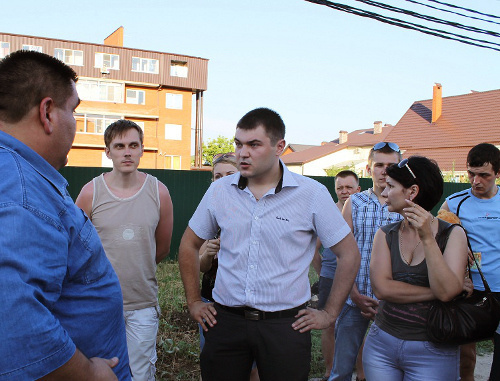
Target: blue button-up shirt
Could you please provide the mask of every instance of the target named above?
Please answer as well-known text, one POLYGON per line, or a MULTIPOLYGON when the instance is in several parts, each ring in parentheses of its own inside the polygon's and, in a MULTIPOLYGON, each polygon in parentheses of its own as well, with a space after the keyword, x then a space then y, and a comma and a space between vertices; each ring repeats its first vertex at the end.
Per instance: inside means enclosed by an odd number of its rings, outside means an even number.
POLYGON ((130 376, 122 309, 122 295, 117 277, 107 259, 97 234, 89 219, 74 203, 68 193, 66 180, 38 154, 22 143, 0 130, 0 295, 1 307, 0 330, 0 380, 31 380, 40 378, 65 364, 74 355, 76 347, 87 357, 119 357, 120 363, 113 369, 120 380, 129 380, 130 376))
MULTIPOLYGON (((350 197, 352 208, 353 233, 359 248, 361 256, 361 264, 355 282, 360 294, 374 298, 373 292, 370 281, 370 263, 374 236, 380 227, 400 220, 403 218, 400 214, 388 211, 387 203, 381 204, 376 194, 374 193, 372 188, 360 193, 352 194, 350 197)), ((349 296, 347 303, 355 307, 355 304, 349 296)))
POLYGON ((270 189, 258 202, 244 183, 239 173, 223 178, 213 183, 205 195, 189 223, 196 235, 204 239, 210 239, 221 229, 217 276, 213 293, 214 300, 221 304, 229 306, 248 306, 267 311, 273 311, 293 308, 310 300, 310 288, 308 276, 309 266, 313 257, 318 235, 325 246, 330 247, 342 240, 350 231, 349 227, 342 217, 326 187, 311 179, 291 172, 282 164, 283 172, 282 183, 275 189, 270 189))

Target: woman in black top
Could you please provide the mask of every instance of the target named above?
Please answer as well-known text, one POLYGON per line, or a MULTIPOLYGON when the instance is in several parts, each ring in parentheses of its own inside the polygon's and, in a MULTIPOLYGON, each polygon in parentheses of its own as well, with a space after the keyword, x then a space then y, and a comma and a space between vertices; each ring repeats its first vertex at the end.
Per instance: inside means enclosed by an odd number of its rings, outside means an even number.
POLYGON ((370 266, 371 283, 375 294, 380 301, 375 321, 367 337, 363 355, 363 363, 367 380, 400 381, 459 380, 459 346, 435 344, 429 341, 426 331, 426 317, 430 301, 435 300, 449 301, 462 292, 467 258, 467 243, 463 229, 437 219, 429 212, 441 198, 443 190, 442 175, 436 163, 426 158, 413 156, 387 169, 387 186, 382 194, 387 200, 388 210, 402 214, 404 220, 381 228, 375 235, 370 266))

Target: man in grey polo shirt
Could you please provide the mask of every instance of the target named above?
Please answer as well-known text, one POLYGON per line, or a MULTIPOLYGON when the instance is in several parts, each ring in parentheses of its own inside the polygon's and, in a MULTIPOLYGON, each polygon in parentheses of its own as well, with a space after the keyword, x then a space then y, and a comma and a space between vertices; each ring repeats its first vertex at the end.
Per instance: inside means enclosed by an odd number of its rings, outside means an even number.
POLYGON ((307 380, 310 366, 310 329, 324 329, 334 323, 353 284, 360 260, 359 252, 353 236, 326 188, 315 181, 288 171, 279 158, 285 146, 285 126, 280 116, 272 110, 261 108, 249 112, 238 122, 235 136, 236 154, 240 172, 212 183, 189 223, 180 245, 179 263, 189 309, 192 317, 204 327, 206 341, 201 357, 202 380, 247 380, 255 359, 262 380, 307 380), (338 271, 325 309, 320 311, 304 307, 310 296, 308 270, 314 253, 317 236, 326 247, 331 247, 338 257, 338 271), (200 298, 198 251, 203 242, 216 234, 220 230, 221 239, 218 274, 213 292, 214 304, 203 303, 200 298))

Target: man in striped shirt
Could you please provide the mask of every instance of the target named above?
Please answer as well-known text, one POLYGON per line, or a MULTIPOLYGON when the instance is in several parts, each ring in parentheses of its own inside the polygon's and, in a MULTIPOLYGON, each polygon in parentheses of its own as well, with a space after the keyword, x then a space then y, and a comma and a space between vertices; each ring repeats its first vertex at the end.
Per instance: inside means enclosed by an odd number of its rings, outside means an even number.
POLYGON ((179 253, 179 263, 189 309, 192 317, 204 327, 206 342, 200 357, 203 381, 240 380, 248 379, 252 365, 255 359, 262 380, 307 380, 310 366, 311 348, 310 329, 323 329, 334 323, 351 288, 359 265, 359 252, 351 232, 326 188, 313 180, 290 172, 279 158, 285 147, 285 127, 280 115, 264 107, 248 112, 238 123, 235 136, 236 156, 240 172, 212 183, 191 219, 181 242, 179 253), (317 237, 337 254, 339 270, 324 311, 305 308, 310 296, 308 272, 314 252, 317 237), (214 304, 203 303, 200 298, 198 252, 202 243, 216 234, 219 229, 221 238, 218 272, 213 292, 214 304))
POLYGON ((386 168, 393 164, 397 164, 401 159, 400 149, 395 143, 387 142, 381 142, 374 145, 369 154, 367 170, 373 181, 373 187, 360 193, 354 194, 346 201, 342 213, 346 221, 351 228, 361 253, 361 265, 349 298, 344 306, 336 324, 335 335, 336 344, 332 371, 329 380, 350 381, 358 353, 370 321, 375 315, 378 303, 373 294, 370 283, 369 271, 373 239, 377 230, 382 226, 400 220, 401 216, 397 213, 390 213, 385 202, 385 198, 381 195, 386 186, 386 168))

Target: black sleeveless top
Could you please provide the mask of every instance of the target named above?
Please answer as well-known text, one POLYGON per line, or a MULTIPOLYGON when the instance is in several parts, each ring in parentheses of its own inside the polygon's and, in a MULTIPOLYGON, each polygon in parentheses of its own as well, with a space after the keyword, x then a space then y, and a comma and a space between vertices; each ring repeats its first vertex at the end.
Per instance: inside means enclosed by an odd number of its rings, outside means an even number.
MULTIPOLYGON (((428 308, 431 302, 401 303, 394 303, 381 300, 378 309, 375 321, 378 327, 388 333, 402 340, 428 341, 426 325, 428 308)), ((430 287, 429 283, 427 266, 425 258, 419 264, 410 266, 402 260, 399 248, 399 236, 401 221, 380 227, 386 234, 386 241, 391 253, 392 275, 394 280, 404 282, 413 285, 424 287, 430 287)), ((451 229, 452 224, 438 219, 438 231, 436 235, 436 240, 442 252, 444 251, 451 229)))

